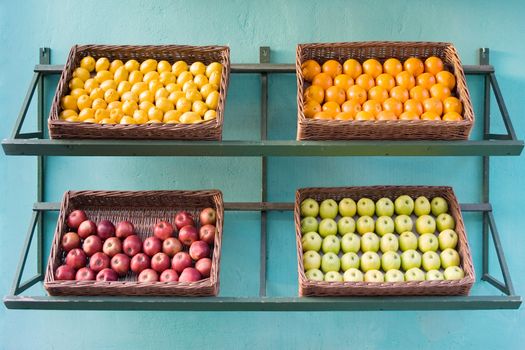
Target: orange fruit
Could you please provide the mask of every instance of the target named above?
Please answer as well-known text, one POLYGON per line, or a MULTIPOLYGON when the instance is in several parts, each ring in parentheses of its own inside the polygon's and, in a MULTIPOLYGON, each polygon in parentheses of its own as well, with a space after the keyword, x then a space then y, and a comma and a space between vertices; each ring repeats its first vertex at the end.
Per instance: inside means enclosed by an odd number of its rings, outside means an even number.
POLYGON ((304 94, 305 101, 312 100, 313 100, 319 103, 323 103, 325 93, 323 88, 317 85, 311 85, 311 86, 307 88, 304 94))
POLYGON ((452 112, 456 112, 460 114, 462 113, 463 109, 462 103, 458 98, 454 97, 447 97, 443 102, 443 107, 444 113, 452 112))
POLYGON ((330 111, 322 111, 320 112, 319 112, 314 115, 314 119, 329 120, 335 119, 334 118, 336 114, 334 112, 330 111))
POLYGON ((430 73, 423 73, 416 77, 416 81, 418 86, 421 86, 426 89, 430 89, 430 87, 436 83, 436 80, 434 76, 430 73))
POLYGON ((400 120, 419 120, 420 118, 420 117, 417 113, 408 111, 404 111, 399 117, 400 120))
POLYGON ((346 98, 346 94, 344 89, 340 87, 336 86, 333 86, 328 88, 325 92, 325 101, 333 101, 340 105, 345 102, 346 98))
POLYGON ((317 85, 321 87, 325 90, 329 88, 331 86, 333 86, 333 80, 331 76, 328 74, 323 72, 314 76, 313 80, 312 81, 312 85, 317 85))
POLYGON ((415 86, 415 79, 413 75, 410 72, 406 71, 402 71, 396 75, 396 81, 398 86, 400 86, 404 87, 409 90, 415 86))
POLYGON ((425 69, 425 67, 422 61, 418 58, 414 57, 411 57, 404 61, 404 69, 414 76, 414 77, 419 75, 423 73, 425 69))
POLYGON ((433 112, 426 112, 422 114, 420 118, 422 120, 441 120, 440 116, 437 114, 433 112))
POLYGON ((337 61, 332 59, 327 61, 323 63, 322 68, 322 72, 329 74, 334 79, 337 75, 342 74, 343 70, 343 68, 341 64, 337 61))
POLYGON ((375 118, 373 114, 369 112, 364 111, 359 111, 355 117, 355 120, 363 121, 370 120, 375 120, 375 118))
POLYGON ((303 62, 301 66, 302 73, 305 80, 309 82, 311 82, 316 75, 320 73, 321 73, 321 66, 314 60, 308 60, 304 62, 303 62))
POLYGON ((394 58, 388 58, 383 64, 383 71, 388 74, 395 76, 403 70, 403 67, 401 63, 398 59, 394 58))
POLYGON ((451 90, 455 87, 456 83, 456 81, 455 76, 450 72, 446 71, 442 71, 438 73, 437 72, 436 77, 437 83, 440 83, 446 86, 451 90))
POLYGON ((404 112, 413 112, 417 114, 419 117, 423 112, 423 106, 420 101, 419 101, 415 99, 408 99, 404 104, 404 112))
POLYGON ((430 97, 430 95, 429 91, 421 86, 416 86, 411 89, 410 90, 410 98, 413 99, 417 100, 421 102, 430 97))
POLYGON ((358 76, 362 74, 362 67, 360 63, 357 60, 353 59, 347 59, 343 64, 343 72, 348 75, 353 79, 355 80, 358 76))
POLYGON ((393 111, 381 111, 376 117, 377 120, 397 120, 398 118, 393 111))
POLYGON ((462 120, 462 118, 460 114, 456 112, 448 112, 443 115, 442 120, 447 121, 458 121, 462 120))
POLYGON ((339 112, 335 117, 336 120, 352 120, 354 119, 354 115, 350 112, 339 112))
POLYGON ((340 74, 334 78, 334 86, 337 86, 342 88, 346 91, 348 88, 354 84, 354 82, 353 78, 346 74, 340 74))
POLYGON ((391 74, 385 73, 378 75, 375 80, 376 86, 380 86, 384 88, 388 91, 389 91, 396 86, 396 83, 394 78, 391 74))
POLYGON ((364 74, 368 74, 374 78, 374 79, 379 76, 383 72, 383 68, 381 64, 378 60, 374 59, 369 59, 365 61, 364 61, 362 65, 364 74))
POLYGON ((402 86, 396 86, 390 90, 390 97, 394 98, 398 100, 403 103, 409 98, 409 93, 408 89, 402 86))
POLYGON ((333 101, 328 101, 330 102, 325 102, 322 106, 322 111, 326 111, 336 113, 334 114, 341 112, 341 109, 339 104, 333 101))
POLYGON ((362 110, 361 104, 355 99, 350 99, 342 104, 341 107, 342 112, 344 112, 351 113, 353 118, 355 118, 356 114, 362 110))
POLYGON ((424 100, 423 103, 424 112, 432 112, 438 115, 440 117, 443 111, 443 106, 441 100, 437 98, 433 97, 424 100))
POLYGON ((350 100, 354 99, 360 103, 361 104, 363 104, 367 99, 367 94, 366 90, 361 87, 357 85, 352 85, 347 91, 347 99, 350 100))
POLYGON ((382 110, 382 103, 376 100, 367 100, 362 106, 362 110, 373 114, 376 117, 382 110))
POLYGON ((430 96, 438 98, 443 102, 446 98, 451 96, 451 92, 449 88, 442 84, 438 83, 433 85, 430 89, 430 96))
POLYGON ((375 81, 373 77, 371 75, 364 73, 357 77, 355 81, 355 84, 361 87, 367 91, 371 88, 375 86, 375 81))
POLYGON ((368 92, 368 99, 371 100, 375 100, 379 102, 380 103, 384 102, 385 100, 389 98, 389 94, 387 90, 384 88, 380 86, 373 86, 368 92))
POLYGON ((434 56, 430 56, 432 57, 427 58, 424 63, 425 67, 425 72, 432 73, 430 74, 436 75, 436 74, 444 69, 444 65, 442 60, 438 57, 434 56))
POLYGON ((304 108, 304 115, 308 118, 313 118, 315 114, 322 111, 322 107, 321 107, 320 103, 314 100, 309 100, 305 103, 304 108))
POLYGON ((398 117, 403 111, 403 102, 402 104, 399 100, 392 98, 388 98, 388 99, 384 101, 382 105, 383 109, 383 111, 388 111, 392 112, 398 117))

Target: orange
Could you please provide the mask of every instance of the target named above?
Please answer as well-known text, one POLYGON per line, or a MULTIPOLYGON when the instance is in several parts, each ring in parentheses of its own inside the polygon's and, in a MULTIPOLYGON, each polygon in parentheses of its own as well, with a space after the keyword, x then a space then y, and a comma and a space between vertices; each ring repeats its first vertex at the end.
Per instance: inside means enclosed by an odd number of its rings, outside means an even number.
POLYGON ((390 97, 389 96, 388 91, 384 88, 380 86, 373 86, 368 92, 368 99, 371 100, 375 100, 381 103, 390 97))
POLYGON ((321 87, 325 90, 329 88, 331 86, 333 86, 333 81, 332 77, 328 74, 323 72, 314 76, 313 80, 312 81, 312 85, 317 85, 321 87))
POLYGON ((364 111, 359 111, 355 117, 355 120, 363 121, 370 120, 374 120, 375 118, 373 114, 369 112, 364 111))
POLYGON ((323 88, 317 85, 311 85, 311 86, 307 88, 304 94, 304 97, 306 101, 311 100, 313 100, 319 103, 323 103, 325 93, 323 88))
POLYGON ((390 111, 381 111, 376 117, 377 120, 396 120, 398 119, 394 112, 390 111))
POLYGON ((416 77, 416 79, 417 85, 421 86, 426 89, 430 89, 430 87, 436 83, 436 80, 434 76, 430 73, 424 73, 416 77))
POLYGON ((442 120, 447 121, 458 121, 462 120, 462 118, 460 114, 456 112, 449 112, 443 115, 442 120))
POLYGON ((417 114, 419 117, 423 112, 423 106, 420 101, 419 101, 415 99, 408 99, 404 104, 404 112, 413 112, 417 114))
POLYGON ((376 85, 376 86, 380 86, 384 88, 388 91, 395 87, 396 83, 394 78, 391 74, 383 73, 376 77, 375 81, 376 85))
POLYGON ((403 103, 409 98, 409 93, 408 89, 402 86, 396 86, 390 90, 390 97, 394 98, 398 100, 403 103))
POLYGON ((430 89, 430 95, 433 97, 439 98, 442 102, 443 101, 448 97, 450 97, 451 93, 450 89, 446 86, 442 84, 438 83, 433 85, 430 89))
POLYGON ((389 58, 384 62, 383 67, 384 72, 393 76, 397 75, 399 73, 403 70, 403 67, 401 63, 398 59, 394 58, 389 58))
POLYGON ((351 113, 353 118, 355 118, 356 114, 362 110, 361 104, 355 99, 350 99, 342 104, 341 107, 342 112, 344 112, 351 113))
POLYGON ((402 71, 396 75, 396 81, 398 86, 400 86, 404 87, 409 90, 415 86, 415 79, 413 75, 410 72, 406 71, 402 71))
POLYGON ((306 60, 301 66, 301 68, 303 76, 306 81, 311 82, 316 75, 320 73, 321 73, 321 66, 314 60, 306 60))
POLYGON ((388 111, 392 112, 398 117, 403 111, 403 103, 402 103, 398 100, 393 98, 389 98, 383 102, 382 106, 384 111, 388 111))
POLYGON ((423 102, 423 107, 425 112, 432 112, 438 115, 439 116, 441 116, 443 109, 442 101, 437 98, 433 97, 426 99, 423 102))
POLYGON ((376 117, 382 110, 382 103, 376 100, 367 100, 362 106, 362 110, 373 114, 376 117))
POLYGON ((424 63, 425 67, 425 72, 432 73, 430 74, 436 75, 436 74, 444 69, 444 65, 442 60, 439 58, 435 56, 430 56, 432 57, 427 58, 424 63))
POLYGON ((354 99, 360 103, 361 104, 363 104, 367 99, 367 94, 366 90, 361 87, 357 85, 352 85, 347 91, 347 99, 349 100, 354 99))
POLYGON ((423 62, 418 58, 414 57, 411 57, 404 61, 404 69, 414 76, 414 77, 419 75, 423 73, 425 69, 423 62))
POLYGON ((322 68, 322 72, 329 74, 334 79, 337 75, 342 74, 343 70, 343 68, 341 64, 337 61, 332 59, 327 61, 323 63, 322 68))
POLYGON ((348 75, 353 79, 355 80, 358 76, 362 74, 362 67, 360 63, 357 60, 353 59, 349 59, 344 62, 343 67, 343 72, 348 75))
POLYGON ((373 77, 371 75, 364 73, 357 77, 355 81, 355 84, 361 87, 367 91, 371 88, 375 86, 375 81, 373 77))
POLYGON ((410 98, 413 99, 417 100, 421 102, 427 98, 431 97, 429 91, 421 86, 416 86, 411 89, 410 90, 410 98))
POLYGON ((352 120, 354 119, 354 115, 350 112, 339 112, 335 117, 336 120, 352 120))
POLYGON ((322 110, 320 103, 314 100, 310 100, 306 102, 304 106, 304 115, 308 118, 313 118, 314 116, 317 112, 321 112, 322 110))
POLYGON ((443 107, 444 113, 452 112, 456 112, 460 114, 462 113, 463 109, 462 103, 458 98, 454 97, 447 97, 443 102, 443 107))
POLYGON ((438 73, 437 72, 436 77, 437 83, 440 83, 446 86, 451 90, 455 87, 456 83, 456 81, 455 76, 451 73, 447 71, 442 71, 438 73))
POLYGON ((420 119, 420 117, 417 113, 408 111, 404 111, 399 117, 400 120, 416 120, 420 119))
POLYGON ((346 94, 344 89, 340 87, 336 86, 333 86, 328 88, 325 92, 325 101, 333 101, 340 105, 345 102, 346 98, 346 94))
POLYGON ((333 101, 331 101, 324 103, 322 106, 322 111, 325 111, 332 112, 335 114, 341 112, 341 109, 339 104, 333 101))
POLYGON ((323 112, 319 112, 314 115, 314 119, 331 120, 335 117, 336 113, 335 113, 331 111, 321 111, 323 112))
POLYGON ((421 115, 421 120, 441 120, 440 116, 437 114, 433 112, 426 112, 421 115))
POLYGON ((362 66, 363 68, 363 73, 368 74, 374 78, 374 79, 379 76, 383 72, 383 68, 380 62, 375 59, 369 59, 365 61, 364 61, 362 66))
POLYGON ((346 74, 340 74, 334 78, 334 85, 342 88, 346 91, 348 88, 354 84, 354 82, 353 78, 346 74))

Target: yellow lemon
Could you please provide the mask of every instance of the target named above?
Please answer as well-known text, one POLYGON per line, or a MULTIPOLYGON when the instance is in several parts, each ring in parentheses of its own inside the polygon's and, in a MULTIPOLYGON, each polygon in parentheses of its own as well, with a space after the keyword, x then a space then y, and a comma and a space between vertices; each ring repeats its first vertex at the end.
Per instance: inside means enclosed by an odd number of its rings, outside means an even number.
POLYGON ((165 60, 160 60, 162 61, 159 61, 157 66, 157 70, 159 73, 166 72, 171 72, 172 67, 170 63, 169 62, 165 60))
POLYGON ((77 77, 75 77, 70 80, 68 85, 71 91, 72 90, 79 88, 83 88, 84 86, 84 81, 81 79, 77 77))
POLYGON ((215 84, 210 83, 206 84, 200 88, 201 96, 202 94, 203 98, 207 98, 210 93, 214 91, 218 91, 218 86, 215 84))
POLYGON ((182 61, 178 61, 174 63, 172 67, 172 71, 177 77, 183 72, 188 71, 188 66, 186 62, 182 61))
POLYGON ((138 96, 134 93, 131 91, 127 92, 125 92, 121 97, 121 101, 129 101, 127 100, 138 102, 138 96))
POLYGON ((91 107, 95 110, 102 109, 106 109, 107 107, 107 103, 104 99, 100 98, 96 98, 98 99, 93 100, 92 105, 91 107))
POLYGON ((116 80, 106 80, 100 84, 100 88, 105 91, 106 91, 110 89, 116 89, 117 87, 117 83, 114 81, 116 80))
POLYGON ((124 64, 121 60, 117 59, 112 61, 111 62, 109 67, 109 71, 114 74, 115 74, 117 70, 121 67, 125 69, 124 64))
POLYGON ((75 69, 73 73, 73 77, 76 77, 80 79, 84 82, 90 78, 90 72, 86 69, 82 67, 79 67, 75 69))
POLYGON ((125 67, 130 73, 134 71, 138 71, 140 66, 139 62, 133 59, 129 60, 124 64, 125 67))
POLYGON ((92 108, 85 108, 79 113, 78 117, 78 121, 84 121, 87 119, 93 119, 94 117, 94 112, 92 108))
POLYGON ((90 118, 83 121, 86 123, 96 123, 96 120, 94 118, 90 118))
POLYGON ((203 100, 197 100, 199 101, 194 101, 192 105, 192 111, 198 113, 201 117, 204 116, 204 115, 208 109, 208 107, 205 102, 201 101, 203 100))
POLYGON ((115 108, 110 110, 110 118, 115 122, 119 122, 124 115, 123 110, 119 108, 115 108))
POLYGON ((219 76, 222 71, 222 64, 218 62, 211 62, 206 68, 206 77, 210 78, 209 77, 211 76, 212 72, 218 72, 219 76))
POLYGON ((199 100, 202 100, 202 96, 199 91, 195 88, 191 88, 185 91, 186 94, 185 97, 192 102, 199 100))
POLYGON ((157 99, 155 104, 157 108, 164 112, 175 109, 173 103, 169 101, 166 97, 160 97, 162 98, 157 99))
POLYGON ((98 59, 95 64, 95 68, 96 72, 104 71, 108 71, 109 67, 110 67, 110 63, 107 57, 102 57, 98 59))
POLYGON ((122 107, 122 111, 123 111, 125 115, 133 115, 134 111, 138 109, 138 105, 136 101, 132 100, 127 100, 123 102, 122 107))
POLYGON ((182 113, 190 111, 192 107, 192 102, 185 98, 186 97, 182 97, 178 99, 176 103, 176 109, 182 113))
POLYGON ((71 122, 79 122, 78 117, 78 115, 74 115, 76 116, 72 116, 65 118, 66 121, 71 122))
POLYGON ((146 90, 142 92, 141 93, 139 96, 139 101, 142 102, 146 101, 151 102, 153 102, 155 98, 153 92, 149 90, 146 90))
POLYGON ((182 112, 174 110, 170 110, 165 113, 163 117, 163 122, 167 123, 172 122, 179 122, 179 119, 182 114, 182 112))
POLYGON ((103 98, 105 93, 105 91, 101 88, 94 88, 89 95, 90 96, 92 100, 99 98, 103 98))
POLYGON ((73 96, 76 100, 79 96, 88 94, 88 93, 85 89, 81 88, 77 88, 73 90, 72 90, 70 94, 72 96, 73 96))
POLYGON ((170 84, 175 83, 177 79, 175 75, 175 74, 170 71, 164 71, 160 73, 160 77, 159 79, 162 84, 166 85, 170 84))
POLYGON ((150 81, 148 85, 149 90, 154 94, 160 89, 163 88, 163 84, 161 83, 157 80, 152 80, 154 81, 150 81))
POLYGON ((162 123, 162 121, 154 119, 150 120, 145 124, 157 124, 162 123))
POLYGON ((98 88, 99 86, 99 84, 95 79, 91 78, 91 79, 86 80, 84 84, 84 88, 89 94, 94 88, 98 88))
POLYGON ((143 81, 143 75, 140 71, 136 70, 135 71, 131 71, 128 76, 128 80, 132 85, 143 81))
POLYGON ((137 96, 139 96, 141 92, 142 92, 148 89, 148 84, 147 84, 143 82, 139 82, 134 84, 133 84, 130 91, 137 96))
POLYGON ((183 85, 188 81, 192 81, 193 79, 193 74, 187 71, 185 71, 179 74, 177 78, 177 83, 181 85, 183 85))
POLYGON ((114 73, 114 80, 117 84, 123 81, 127 81, 129 76, 129 73, 124 66, 119 66, 114 73))
POLYGON ((155 107, 153 107, 149 109, 147 113, 148 114, 148 118, 150 121, 153 120, 162 121, 163 119, 163 112, 159 109, 155 107))
POLYGON ((183 92, 187 92, 187 90, 192 89, 197 89, 198 91, 198 86, 192 81, 188 81, 184 83, 182 89, 183 92))
POLYGON ((207 110, 205 114, 203 119, 206 121, 216 119, 217 114, 215 110, 207 110))
POLYGON ((209 83, 212 83, 218 85, 216 86, 220 86, 221 78, 221 74, 219 72, 215 71, 213 72, 212 72, 209 78, 209 83))
POLYGON ((107 109, 98 109, 96 110, 95 111, 94 118, 97 123, 99 123, 103 120, 105 119, 109 119, 110 115, 110 111, 107 109))
POLYGON ((157 61, 153 59, 147 59, 140 64, 140 71, 144 74, 145 74, 152 71, 156 71, 157 67, 157 61))
POLYGON ((133 114, 133 118, 134 118, 137 124, 144 124, 149 120, 148 117, 147 112, 143 110, 135 110, 133 114))
POLYGON ((169 92, 164 88, 159 88, 155 93, 155 100, 158 100, 160 98, 167 98, 169 96, 169 92))
POLYGON ((209 82, 207 77, 203 74, 199 74, 195 76, 193 81, 197 86, 199 89, 201 88, 209 82))
POLYGON ((199 114, 194 112, 186 112, 182 114, 179 119, 181 123, 188 124, 190 124, 202 120, 199 114))
POLYGON ((89 72, 91 72, 95 69, 95 65, 96 63, 94 58, 90 56, 87 56, 83 58, 82 59, 80 62, 80 67, 84 68, 85 69, 89 72))
POLYGON ((159 74, 157 71, 151 71, 146 73, 145 72, 143 79, 144 82, 148 83, 154 80, 158 81, 160 79, 160 75, 159 74))
POLYGON ((131 91, 132 84, 128 81, 123 81, 119 83, 117 87, 117 92, 121 95, 126 92, 131 91))
POLYGON ((71 109, 65 109, 67 110, 63 110, 59 115, 60 119, 62 119, 64 120, 70 117, 77 117, 78 115, 76 111, 71 109))
POLYGON ((206 99, 206 103, 208 106, 208 108, 213 110, 217 109, 219 101, 219 93, 216 91, 212 92, 211 92, 206 99))
POLYGON ((106 119, 102 119, 99 123, 100 124, 115 124, 115 123, 112 119, 108 118, 104 118, 106 119))
POLYGON ((185 93, 181 91, 176 91, 171 93, 170 93, 168 97, 167 98, 174 104, 178 103, 177 102, 180 98, 185 96, 185 93))
POLYGON ((81 95, 77 100, 77 105, 80 110, 82 110, 91 107, 92 103, 92 99, 89 96, 85 95, 81 95))
POLYGON ((146 101, 144 101, 139 104, 139 109, 142 110, 147 111, 152 107, 154 107, 154 104, 152 102, 146 101))
POLYGON ((98 71, 94 78, 99 84, 107 80, 112 80, 113 78, 113 74, 110 72, 106 70, 100 70, 102 71, 98 71))
POLYGON ((182 91, 181 85, 174 83, 170 83, 165 86, 166 90, 171 93, 174 92, 178 91, 182 91))
POLYGON ((132 125, 136 124, 136 122, 134 118, 127 115, 126 115, 122 117, 119 123, 121 124, 128 125, 132 125))
POLYGON ((117 100, 118 101, 115 101, 108 103, 107 109, 109 110, 114 109, 121 109, 122 107, 122 102, 117 100))
POLYGON ((198 61, 193 63, 192 63, 189 69, 190 72, 195 76, 200 74, 204 74, 206 71, 206 67, 202 62, 198 61))

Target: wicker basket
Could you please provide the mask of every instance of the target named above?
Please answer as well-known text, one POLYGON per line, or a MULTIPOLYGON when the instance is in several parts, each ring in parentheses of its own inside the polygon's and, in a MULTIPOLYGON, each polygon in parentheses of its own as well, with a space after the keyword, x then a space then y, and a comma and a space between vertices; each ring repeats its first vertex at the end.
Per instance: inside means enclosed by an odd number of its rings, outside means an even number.
POLYGON ((73 46, 70 52, 55 93, 48 123, 50 136, 54 139, 161 139, 184 140, 221 140, 222 132, 224 109, 229 79, 230 65, 229 48, 224 46, 180 46, 174 45, 150 46, 84 45, 86 46, 73 46), (78 67, 82 58, 89 55, 95 58, 106 57, 111 60, 118 59, 125 61, 131 59, 142 61, 148 59, 167 60, 171 63, 178 60, 184 60, 190 64, 196 61, 201 61, 206 64, 216 61, 223 65, 219 94, 219 100, 216 119, 197 124, 167 124, 119 125, 71 122, 62 120, 58 117, 61 111, 60 102, 61 98, 69 93, 68 83, 72 76, 74 69, 78 67))
MULTIPOLYGON (((50 295, 146 295, 183 296, 217 296, 219 288, 219 274, 223 220, 224 211, 223 206, 222 193, 217 190, 207 190, 205 191, 92 191, 66 192, 64 196, 48 262, 44 285, 50 295), (142 239, 152 235, 153 224, 161 220, 172 221, 177 210, 185 210, 194 214, 207 207, 216 208, 217 216, 216 226, 217 230, 214 246, 212 250, 212 265, 210 277, 196 282, 137 282, 137 275, 130 273, 116 281, 109 282, 87 281, 56 281, 54 275, 56 268, 61 265, 65 255, 61 248, 61 238, 67 231, 66 219, 68 214, 75 209, 83 209, 89 218, 96 222, 102 219, 106 219, 116 223, 123 220, 131 221, 135 227, 136 233, 142 239)), ((193 216, 198 224, 198 215, 193 216)))
POLYGON ((306 188, 297 190, 296 197, 294 215, 296 231, 297 252, 298 258, 299 296, 388 296, 411 295, 467 295, 476 279, 469 246, 459 205, 451 187, 401 186, 371 186, 369 187, 327 188, 306 188), (460 280, 408 282, 385 282, 381 283, 363 282, 319 282, 306 279, 304 271, 300 224, 300 203, 307 198, 312 198, 318 201, 331 198, 337 201, 347 197, 356 200, 362 197, 367 197, 375 201, 385 196, 393 200, 397 197, 406 194, 415 199, 419 196, 425 196, 429 198, 440 196, 448 201, 450 214, 456 221, 456 231, 459 236, 457 250, 461 258, 461 266, 465 273, 465 277, 460 280))
POLYGON ((467 139, 474 122, 474 115, 461 63, 456 50, 452 44, 436 42, 355 42, 351 43, 335 43, 303 44, 297 45, 296 64, 298 95, 298 121, 297 140, 349 140, 353 139, 372 140, 458 140, 467 139), (347 59, 353 58, 361 62, 372 57, 382 62, 389 58, 393 57, 403 60, 412 57, 426 58, 430 56, 436 56, 442 59, 447 70, 451 71, 456 77, 456 88, 453 92, 463 102, 463 120, 457 121, 400 120, 384 121, 356 121, 318 120, 304 117, 304 92, 307 86, 302 73, 301 66, 303 62, 312 58, 321 64, 330 59, 334 59, 342 62, 347 59))

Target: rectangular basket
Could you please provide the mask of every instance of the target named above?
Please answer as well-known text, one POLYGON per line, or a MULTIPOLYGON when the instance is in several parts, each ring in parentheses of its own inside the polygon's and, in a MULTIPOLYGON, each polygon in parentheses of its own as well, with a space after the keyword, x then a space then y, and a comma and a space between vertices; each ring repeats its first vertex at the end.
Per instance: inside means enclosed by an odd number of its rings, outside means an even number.
POLYGON ((77 296, 88 295, 181 296, 217 296, 219 288, 219 274, 224 211, 222 193, 217 190, 203 190, 198 191, 69 191, 64 194, 56 229, 47 266, 44 286, 50 295, 73 295, 77 296), (89 218, 96 222, 106 219, 116 223, 123 220, 131 221, 135 227, 136 233, 143 239, 152 235, 154 224, 162 219, 172 223, 175 213, 179 210, 185 210, 192 214, 198 225, 198 211, 210 206, 215 209, 217 214, 216 223, 217 231, 212 252, 212 265, 210 277, 196 282, 137 282, 137 275, 129 273, 117 281, 108 282, 90 281, 61 281, 55 280, 54 273, 65 255, 61 247, 61 238, 67 231, 66 219, 69 213, 76 209, 83 209, 89 218))
POLYGON ((298 115, 297 140, 433 140, 463 140, 468 139, 474 120, 472 105, 460 59, 454 46, 450 43, 436 42, 351 42, 347 43, 327 43, 301 44, 297 45, 296 59, 298 115), (303 76, 301 67, 302 63, 309 59, 315 59, 320 65, 331 58, 342 62, 350 58, 356 59, 361 63, 367 59, 372 58, 378 59, 382 63, 387 59, 393 57, 402 61, 410 57, 426 58, 430 56, 436 56, 442 59, 446 69, 453 73, 456 79, 456 87, 453 92, 463 104, 463 119, 458 121, 400 120, 378 121, 359 121, 321 120, 306 118, 304 114, 304 92, 307 86, 303 76))
POLYGON ((229 46, 194 46, 172 45, 149 46, 113 45, 86 45, 82 46, 74 45, 71 50, 61 75, 53 101, 48 122, 50 136, 54 139, 160 139, 183 140, 221 140, 225 102, 229 80, 230 66, 229 46), (125 62, 130 59, 134 59, 140 62, 147 59, 168 60, 171 64, 179 60, 184 60, 189 64, 198 61, 208 64, 215 61, 220 62, 223 66, 220 85, 218 105, 216 119, 197 124, 168 124, 162 123, 137 125, 103 124, 72 122, 61 120, 59 116, 61 109, 60 102, 62 97, 69 93, 68 81, 72 78, 74 69, 79 66, 81 59, 89 55, 95 58, 106 57, 110 60, 119 59, 125 62))
POLYGON ((451 187, 425 186, 366 186, 368 187, 324 188, 305 188, 297 190, 295 202, 294 215, 297 247, 299 291, 299 296, 387 296, 416 295, 423 296, 446 295, 468 295, 475 280, 475 275, 469 246, 459 204, 451 187), (300 212, 300 203, 307 198, 312 198, 318 201, 331 198, 338 201, 344 198, 351 198, 357 201, 358 198, 366 197, 376 201, 381 198, 386 197, 392 200, 401 195, 408 195, 414 199, 420 196, 425 196, 430 199, 437 196, 443 197, 449 203, 449 212, 456 222, 456 231, 458 235, 458 241, 457 250, 461 259, 461 266, 466 274, 462 280, 398 282, 337 282, 313 281, 306 278, 304 270, 300 223, 301 219, 300 212))

